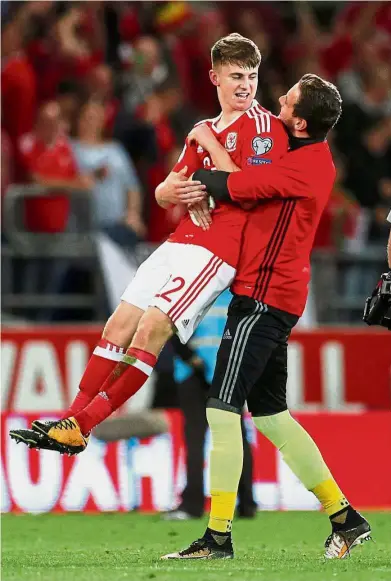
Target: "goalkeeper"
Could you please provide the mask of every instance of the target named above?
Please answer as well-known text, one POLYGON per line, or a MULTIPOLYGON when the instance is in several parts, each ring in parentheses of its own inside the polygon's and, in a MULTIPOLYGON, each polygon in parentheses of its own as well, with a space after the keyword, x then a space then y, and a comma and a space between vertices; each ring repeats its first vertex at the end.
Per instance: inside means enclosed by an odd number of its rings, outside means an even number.
MULTIPOLYGON (((338 120, 341 110, 341 99, 335 86, 315 75, 307 74, 280 99, 280 117, 289 132, 289 152, 275 163, 233 172, 197 170, 192 178, 200 181, 217 202, 259 204, 246 221, 246 243, 242 248, 238 271, 231 289, 234 295, 229 307, 227 321, 217 357, 215 371, 207 405, 207 416, 212 435, 211 470, 211 511, 208 527, 203 536, 179 552, 164 555, 163 559, 228 559, 234 556, 231 534, 236 495, 242 463, 242 446, 240 434, 240 412, 245 401, 259 431, 279 449, 285 462, 302 482, 319 500, 330 519, 332 530, 325 544, 325 558, 341 559, 349 555, 352 549, 371 537, 370 524, 352 507, 335 480, 311 437, 289 413, 286 398, 287 368, 287 344, 291 331, 304 310, 309 278, 309 258, 317 225, 335 177, 335 170, 325 136, 338 120)), ((199 144, 210 153, 220 148, 213 135, 215 142, 199 144)), ((191 202, 193 194, 185 194, 182 199, 191 202)), ((250 158, 250 166, 256 163, 250 158)), ((258 152, 254 157, 259 162, 258 152)))

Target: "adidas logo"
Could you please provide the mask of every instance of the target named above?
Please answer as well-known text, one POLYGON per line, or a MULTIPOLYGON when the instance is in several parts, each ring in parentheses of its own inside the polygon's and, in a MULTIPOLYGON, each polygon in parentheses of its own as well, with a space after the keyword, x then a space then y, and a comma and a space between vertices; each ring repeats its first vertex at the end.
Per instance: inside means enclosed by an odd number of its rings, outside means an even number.
POLYGON ((190 321, 188 318, 187 320, 183 320, 182 323, 182 325, 186 328, 188 325, 190 321))
POLYGON ((227 329, 224 334, 222 338, 223 339, 232 339, 232 336, 229 330, 230 329, 227 329))

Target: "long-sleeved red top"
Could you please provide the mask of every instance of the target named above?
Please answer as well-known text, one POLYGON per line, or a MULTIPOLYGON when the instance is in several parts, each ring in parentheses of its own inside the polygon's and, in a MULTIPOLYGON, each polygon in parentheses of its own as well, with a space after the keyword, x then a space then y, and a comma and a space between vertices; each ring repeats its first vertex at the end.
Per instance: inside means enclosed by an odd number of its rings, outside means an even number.
POLYGON ((251 201, 258 203, 257 207, 248 214, 237 273, 231 289, 235 294, 246 295, 287 312, 301 316, 304 309, 307 297, 310 277, 310 256, 316 231, 320 218, 329 198, 335 178, 335 169, 330 150, 326 141, 322 141, 298 147, 289 152, 274 164, 266 165, 261 168, 251 168, 230 174, 227 185, 232 200, 240 204, 251 201))

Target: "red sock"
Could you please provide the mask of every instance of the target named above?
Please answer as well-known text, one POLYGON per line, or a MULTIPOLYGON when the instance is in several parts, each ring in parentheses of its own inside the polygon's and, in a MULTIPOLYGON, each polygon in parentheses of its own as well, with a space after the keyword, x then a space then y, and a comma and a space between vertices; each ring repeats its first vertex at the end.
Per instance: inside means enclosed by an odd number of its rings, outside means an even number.
POLYGON ((156 356, 140 349, 133 348, 129 348, 123 360, 118 363, 104 383, 100 391, 94 398, 88 406, 74 416, 77 421, 83 434, 87 434, 94 427, 100 423, 122 405, 142 387, 152 372, 157 360, 156 356))
POLYGON ((87 365, 79 385, 79 390, 69 409, 64 412, 61 419, 67 418, 75 415, 87 406, 101 389, 103 384, 118 362, 120 362, 125 354, 125 349, 114 344, 102 338, 98 343, 87 365))

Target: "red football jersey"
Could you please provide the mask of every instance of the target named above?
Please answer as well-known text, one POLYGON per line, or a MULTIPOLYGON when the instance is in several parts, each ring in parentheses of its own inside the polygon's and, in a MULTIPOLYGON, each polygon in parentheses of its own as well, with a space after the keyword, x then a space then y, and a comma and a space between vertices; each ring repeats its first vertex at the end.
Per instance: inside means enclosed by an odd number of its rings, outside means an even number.
MULTIPOLYGON (((237 166, 242 168, 259 166, 258 170, 262 171, 261 166, 276 163, 288 150, 288 139, 287 134, 280 120, 264 109, 255 100, 253 106, 222 130, 216 127, 221 115, 215 119, 208 120, 201 122, 207 124, 213 132, 218 140, 230 154, 231 158, 237 166)), ((247 218, 254 210, 246 211, 240 207, 231 204, 217 203, 212 216, 212 227, 206 231, 193 224, 189 216, 185 216, 168 240, 172 242, 178 242, 203 246, 221 258, 236 269, 243 241, 244 230, 247 218)), ((184 167, 188 166, 187 175, 189 176, 199 168, 216 169, 208 153, 199 146, 190 146, 187 142, 173 171, 178 172, 184 167)))
POLYGON ((334 182, 336 172, 327 142, 323 141, 302 146, 287 153, 283 158, 272 165, 265 166, 257 170, 249 169, 231 174, 228 179, 228 187, 232 200, 239 203, 249 201, 259 203, 255 211, 250 213, 246 224, 245 235, 245 243, 242 248, 236 276, 231 288, 233 293, 250 296, 269 305, 300 316, 304 309, 307 297, 310 274, 310 256, 316 231, 323 211, 328 201, 334 182))
MULTIPOLYGON (((29 177, 33 174, 48 178, 70 180, 77 177, 78 172, 70 142, 66 136, 59 136, 53 145, 49 146, 38 140, 34 134, 27 134, 20 139, 19 146, 25 172, 29 177)), ((51 194, 47 193, 45 196, 32 198, 25 201, 25 218, 26 226, 30 231, 43 232, 61 232, 65 230, 69 216, 70 202, 68 195, 51 194)))

